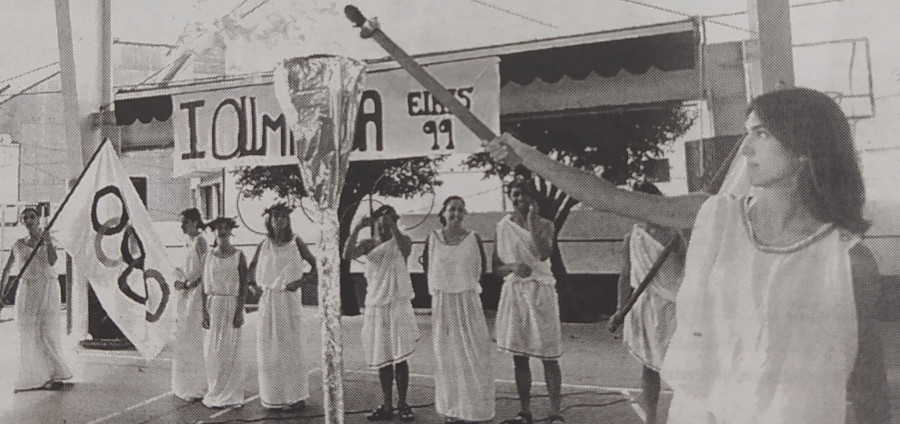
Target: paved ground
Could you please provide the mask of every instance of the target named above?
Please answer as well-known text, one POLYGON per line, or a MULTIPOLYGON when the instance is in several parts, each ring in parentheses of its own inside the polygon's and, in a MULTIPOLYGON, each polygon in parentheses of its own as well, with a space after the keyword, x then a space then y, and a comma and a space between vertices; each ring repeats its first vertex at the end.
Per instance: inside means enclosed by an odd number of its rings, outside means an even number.
MULTIPOLYGON (((238 409, 213 410, 174 398, 169 389, 170 352, 165 351, 156 359, 146 362, 133 351, 106 352, 71 349, 66 352, 76 377, 73 384, 58 392, 38 391, 12 395, 12 382, 15 377, 17 344, 14 322, 7 321, 0 324, 0 423, 144 423, 151 424, 174 423, 322 422, 321 388, 316 384, 321 375, 317 367, 310 371, 313 392, 306 411, 290 413, 268 412, 258 402, 254 355, 256 314, 248 314, 243 347, 246 364, 246 404, 238 409)), ((568 423, 642 423, 643 414, 636 400, 640 395, 639 367, 618 341, 608 334, 602 324, 563 324, 565 352, 561 361, 565 397, 563 405, 568 423)), ((363 366, 359 341, 361 317, 351 317, 344 320, 345 338, 345 398, 348 423, 365 423, 364 414, 380 402, 377 375, 363 366)), ((415 406, 416 423, 439 423, 443 420, 433 410, 432 354, 429 316, 421 314, 418 318, 422 337, 418 350, 410 362, 412 376, 409 402, 415 406)), ((497 397, 497 423, 514 415, 518 408, 512 377, 512 359, 498 352, 494 356, 497 397)), ((892 323, 883 325, 893 393, 894 416, 900 418, 900 327, 892 323)), ((314 310, 310 308, 306 315, 311 330, 307 335, 306 357, 318 358, 319 337, 314 310)), ((548 405, 543 384, 536 384, 534 406, 536 417, 546 417, 548 405)), ((541 365, 533 363, 534 382, 543 381, 541 365)), ((665 412, 670 397, 664 393, 660 410, 665 412)), ((2 311, 2 318, 12 317, 12 310, 2 311)), ((67 345, 74 346, 74 340, 67 340, 67 345)))

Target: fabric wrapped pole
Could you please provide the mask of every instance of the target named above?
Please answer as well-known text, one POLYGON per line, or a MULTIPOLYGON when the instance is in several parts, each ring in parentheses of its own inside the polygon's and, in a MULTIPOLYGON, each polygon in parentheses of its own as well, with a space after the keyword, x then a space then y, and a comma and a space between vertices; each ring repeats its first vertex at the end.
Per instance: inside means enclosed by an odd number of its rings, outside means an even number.
POLYGON ((342 350, 341 329, 339 223, 337 210, 349 162, 366 64, 360 61, 340 56, 318 55, 309 57, 288 59, 275 69, 275 91, 296 140, 300 171, 307 194, 316 202, 315 218, 320 226, 319 252, 317 256, 319 305, 322 322, 323 383, 325 423, 343 423, 342 350))

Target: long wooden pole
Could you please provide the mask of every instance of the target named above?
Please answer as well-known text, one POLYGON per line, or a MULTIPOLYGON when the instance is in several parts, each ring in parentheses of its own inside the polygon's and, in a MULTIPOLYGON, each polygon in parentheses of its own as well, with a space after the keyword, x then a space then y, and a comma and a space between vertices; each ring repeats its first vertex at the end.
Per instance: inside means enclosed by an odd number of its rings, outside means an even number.
POLYGON ((497 136, 486 124, 467 108, 424 68, 386 35, 381 30, 376 19, 366 19, 356 6, 349 5, 344 8, 345 14, 354 25, 361 28, 361 37, 373 39, 405 70, 425 88, 444 106, 478 137, 485 142, 494 140, 497 136))

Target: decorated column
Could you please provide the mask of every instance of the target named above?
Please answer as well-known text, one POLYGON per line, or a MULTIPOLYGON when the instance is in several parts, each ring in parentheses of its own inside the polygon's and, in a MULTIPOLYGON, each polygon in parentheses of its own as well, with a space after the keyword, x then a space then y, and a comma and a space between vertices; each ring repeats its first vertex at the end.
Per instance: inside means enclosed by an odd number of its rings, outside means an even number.
POLYGON ((326 423, 343 423, 342 344, 341 321, 339 228, 338 205, 349 163, 365 66, 363 62, 343 57, 322 55, 285 60, 275 71, 275 91, 296 140, 300 171, 307 193, 316 203, 315 218, 320 227, 319 253, 317 257, 319 305, 322 324, 323 393, 326 423))

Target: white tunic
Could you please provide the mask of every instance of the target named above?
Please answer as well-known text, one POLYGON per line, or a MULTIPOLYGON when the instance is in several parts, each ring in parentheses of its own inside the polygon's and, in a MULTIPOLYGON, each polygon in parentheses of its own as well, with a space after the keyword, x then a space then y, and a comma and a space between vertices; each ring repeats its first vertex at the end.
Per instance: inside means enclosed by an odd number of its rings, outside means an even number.
MULTIPOLYGON (((668 344, 676 327, 675 312, 675 299, 683 277, 683 258, 674 251, 665 261, 651 283, 639 297, 624 322, 623 334, 624 342, 632 354, 648 368, 659 371, 662 366, 668 344)), ((640 226, 635 225, 629 237, 630 285, 634 290, 639 286, 665 247, 640 226)))
POLYGON ((471 232, 457 245, 447 245, 440 230, 435 230, 429 238, 428 273, 429 290, 432 295, 432 326, 435 357, 435 403, 438 413, 445 416, 470 421, 487 421, 493 419, 495 412, 495 393, 492 363, 492 346, 479 294, 482 290, 479 282, 482 271, 482 259, 475 233, 471 232))
POLYGON ((306 362, 302 355, 303 338, 301 293, 299 289, 293 292, 285 290, 286 285, 301 278, 305 261, 300 255, 297 244, 293 240, 281 246, 277 246, 268 238, 262 242, 258 261, 256 282, 263 290, 259 303, 260 314, 257 339, 257 355, 260 398, 263 405, 269 408, 287 407, 309 397, 309 380, 306 362))
MULTIPOLYGON (((187 400, 202 398, 207 391, 203 347, 205 331, 202 327, 202 287, 199 285, 191 289, 174 291, 177 297, 176 331, 173 346, 173 352, 171 374, 171 384, 173 393, 179 398, 187 400)), ((192 282, 203 276, 203 258, 200 252, 205 252, 207 243, 202 235, 197 235, 186 244, 183 257, 184 261, 180 277, 183 281, 192 282)))
POLYGON ((414 295, 411 280, 405 259, 399 249, 396 239, 393 238, 380 244, 367 254, 367 263, 365 275, 368 284, 363 321, 362 334, 363 349, 367 365, 371 368, 379 368, 405 361, 415 352, 415 344, 420 337, 411 302, 414 295))
POLYGON ((238 405, 244 401, 243 368, 240 358, 241 328, 234 328, 233 322, 240 288, 239 271, 240 252, 236 252, 230 256, 221 258, 210 252, 205 261, 203 283, 207 298, 207 306, 210 319, 210 328, 206 333, 204 344, 204 354, 208 389, 203 400, 204 405, 210 407, 221 407, 238 405))
POLYGON ((527 277, 520 277, 514 273, 510 273, 505 277, 499 301, 495 330, 498 349, 520 355, 545 359, 555 359, 561 356, 561 327, 558 298, 549 258, 542 261, 538 256, 531 233, 512 221, 508 214, 497 225, 497 235, 496 248, 499 259, 506 264, 519 262, 528 265, 533 272, 527 277))
MULTIPOLYGON (((68 380, 73 377, 63 358, 61 347, 60 289, 54 268, 47 260, 47 245, 41 245, 19 282, 16 294, 16 320, 19 336, 19 361, 18 378, 14 386, 16 390, 38 388, 51 381, 68 380)), ((20 268, 32 252, 32 247, 27 246, 21 238, 13 244, 12 249, 20 268)))
POLYGON ((705 201, 696 220, 687 256, 685 278, 677 297, 677 327, 668 349, 662 375, 675 391, 668 419, 670 424, 737 424, 748 423, 787 424, 844 423, 846 409, 847 381, 854 365, 857 349, 857 322, 849 252, 859 239, 827 225, 805 240, 788 248, 766 247, 757 242, 746 217, 747 199, 721 194, 705 201))

